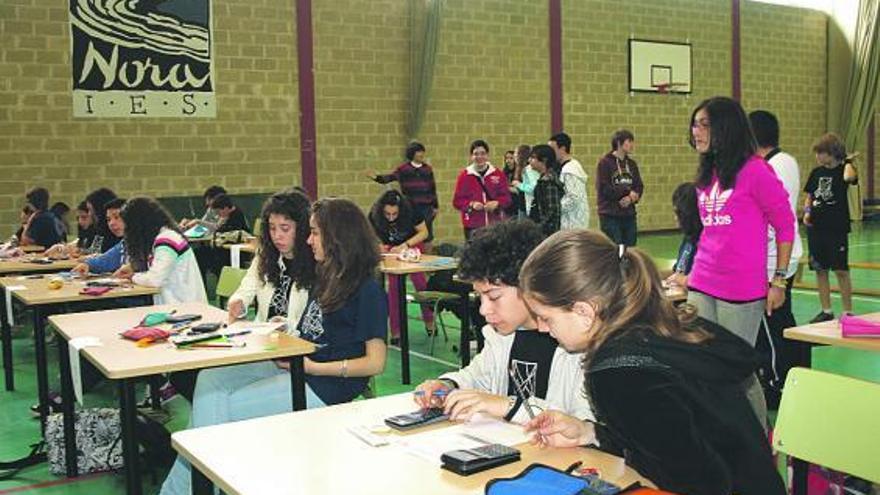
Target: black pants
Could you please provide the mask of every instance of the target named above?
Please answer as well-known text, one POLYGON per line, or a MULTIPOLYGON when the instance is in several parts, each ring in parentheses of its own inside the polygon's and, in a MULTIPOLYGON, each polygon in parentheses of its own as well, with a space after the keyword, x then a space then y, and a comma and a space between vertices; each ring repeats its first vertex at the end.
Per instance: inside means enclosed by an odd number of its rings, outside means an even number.
POLYGON ((600 228, 611 240, 617 244, 623 244, 629 247, 636 245, 637 239, 637 231, 636 216, 622 216, 600 215, 600 228))
POLYGON ((778 408, 779 401, 788 371, 797 361, 801 346, 808 344, 783 338, 783 330, 796 326, 796 322, 792 310, 791 295, 794 275, 786 280, 785 302, 769 316, 763 318, 758 334, 756 344, 756 349, 759 353, 760 363, 758 370, 758 376, 764 389, 768 408, 774 409, 778 408))

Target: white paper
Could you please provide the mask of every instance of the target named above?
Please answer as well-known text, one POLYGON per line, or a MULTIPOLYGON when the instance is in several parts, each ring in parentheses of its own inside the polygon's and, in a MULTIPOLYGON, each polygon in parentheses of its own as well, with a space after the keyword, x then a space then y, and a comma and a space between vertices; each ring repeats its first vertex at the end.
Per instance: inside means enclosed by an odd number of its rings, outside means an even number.
POLYGON ((242 249, 244 245, 240 244, 235 244, 230 246, 230 263, 233 268, 240 269, 241 267, 241 255, 242 249))
POLYGON ((5 289, 5 300, 7 315, 7 320, 10 326, 14 325, 14 315, 12 301, 12 292, 19 290, 24 290, 28 289, 24 286, 7 286, 5 289))
POLYGON ((530 439, 529 435, 525 432, 522 425, 511 423, 488 416, 478 414, 472 417, 470 421, 462 425, 464 432, 469 435, 483 440, 489 443, 495 443, 513 447, 512 446, 528 442, 530 439))
POLYGON ((255 335, 267 335, 275 331, 281 330, 286 326, 286 322, 255 322, 240 320, 228 325, 222 333, 227 334, 231 334, 248 330, 255 335))
POLYGON ((401 437, 396 441, 395 446, 402 449, 407 453, 413 455, 438 466, 442 465, 441 458, 442 454, 454 450, 476 448, 487 444, 465 435, 462 426, 459 425, 401 437))
POLYGON ((82 395, 82 385, 80 359, 79 351, 83 348, 88 347, 94 347, 103 345, 98 337, 78 337, 70 340, 68 343, 69 356, 71 375, 76 401, 83 406, 82 395))

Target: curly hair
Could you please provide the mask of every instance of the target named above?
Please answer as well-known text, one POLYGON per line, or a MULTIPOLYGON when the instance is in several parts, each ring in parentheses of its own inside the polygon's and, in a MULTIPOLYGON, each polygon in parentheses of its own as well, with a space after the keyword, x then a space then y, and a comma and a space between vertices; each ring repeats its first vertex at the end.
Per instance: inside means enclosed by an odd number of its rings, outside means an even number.
POLYGON ((410 201, 403 194, 396 190, 390 189, 382 194, 373 205, 368 216, 370 223, 381 240, 387 237, 390 227, 389 221, 385 218, 384 209, 385 206, 397 206, 399 209, 399 214, 395 223, 403 230, 410 228, 415 229, 414 219, 415 213, 410 201))
POLYGON ((366 279, 374 276, 380 261, 378 241, 365 216, 358 206, 350 200, 339 198, 323 198, 313 203, 312 212, 315 223, 319 229, 324 253, 324 260, 317 264, 317 278, 315 286, 315 296, 325 314, 341 308, 358 289, 366 279))
POLYGON ((518 286, 520 268, 533 250, 543 241, 545 237, 540 227, 529 219, 518 219, 488 226, 477 231, 462 252, 457 274, 462 280, 473 281, 485 281, 511 286, 518 286))
POLYGON ((165 208, 152 198, 144 197, 136 197, 127 201, 121 211, 121 216, 125 224, 125 247, 132 267, 137 273, 148 269, 148 260, 153 248, 153 244, 160 231, 163 227, 174 231, 182 235, 175 221, 165 208))
POLYGON ((309 224, 310 206, 310 201, 306 195, 301 192, 291 189, 271 195, 263 204, 261 215, 261 219, 263 227, 260 236, 260 243, 258 272, 260 279, 277 286, 280 282, 281 269, 278 264, 280 252, 272 241, 269 223, 270 215, 280 215, 294 222, 295 226, 294 242, 291 279, 299 288, 311 289, 315 282, 315 262, 313 253, 307 242, 310 232, 309 224))

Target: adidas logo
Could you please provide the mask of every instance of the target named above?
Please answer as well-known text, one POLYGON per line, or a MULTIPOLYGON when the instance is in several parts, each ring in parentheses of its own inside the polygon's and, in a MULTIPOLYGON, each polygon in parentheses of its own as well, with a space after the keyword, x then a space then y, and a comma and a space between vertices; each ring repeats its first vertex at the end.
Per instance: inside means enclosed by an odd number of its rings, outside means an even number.
POLYGON ((719 183, 717 181, 707 193, 700 191, 698 199, 701 208, 705 210, 707 215, 702 218, 703 225, 707 227, 711 226, 730 225, 733 218, 729 215, 721 215, 720 212, 726 205, 734 190, 733 188, 721 191, 719 183))

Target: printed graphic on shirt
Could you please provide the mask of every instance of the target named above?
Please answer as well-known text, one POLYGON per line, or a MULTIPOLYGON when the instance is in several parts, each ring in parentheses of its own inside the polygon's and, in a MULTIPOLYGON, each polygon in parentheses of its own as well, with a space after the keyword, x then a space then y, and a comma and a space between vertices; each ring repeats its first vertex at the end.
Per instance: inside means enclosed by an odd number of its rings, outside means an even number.
POLYGON ((521 388, 523 393, 530 397, 535 396, 537 391, 537 376, 538 364, 534 362, 523 361, 518 359, 511 359, 511 369, 515 381, 521 388))
POLYGON ((287 316, 288 308, 288 300, 290 292, 290 288, 292 283, 292 277, 284 271, 280 275, 279 283, 271 298, 270 305, 272 309, 271 314, 279 316, 287 316))
POLYGON ((303 315, 299 326, 300 336, 305 339, 314 342, 318 341, 324 333, 323 322, 323 315, 320 306, 316 300, 310 300, 306 309, 303 315))
POLYGON ((632 186, 634 182, 633 176, 627 171, 623 171, 615 174, 612 178, 612 184, 615 186, 632 186))
POLYGON ((813 205, 815 207, 823 206, 823 204, 832 205, 836 203, 832 189, 833 177, 820 177, 818 180, 818 186, 814 194, 813 205))
POLYGON ((722 191, 720 189, 720 185, 717 181, 708 192, 699 192, 699 204, 701 209, 705 210, 706 214, 702 219, 702 222, 705 227, 731 225, 733 220, 730 214, 721 214, 721 210, 724 209, 734 190, 733 188, 722 191))

